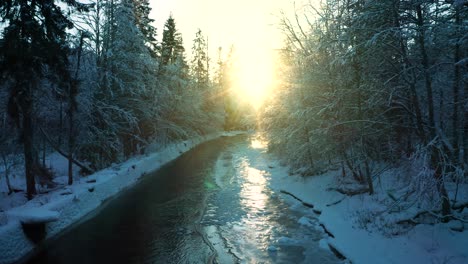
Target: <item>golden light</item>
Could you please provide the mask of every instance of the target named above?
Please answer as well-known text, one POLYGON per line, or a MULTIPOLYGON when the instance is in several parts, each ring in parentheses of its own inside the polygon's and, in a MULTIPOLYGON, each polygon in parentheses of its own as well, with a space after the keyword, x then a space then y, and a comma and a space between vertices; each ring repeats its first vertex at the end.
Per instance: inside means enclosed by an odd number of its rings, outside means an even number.
POLYGON ((234 79, 234 91, 240 99, 252 105, 257 110, 262 104, 269 93, 273 90, 275 79, 272 55, 269 52, 256 49, 257 50, 243 51, 239 55, 237 63, 237 67, 234 79))
POLYGON ((268 143, 260 133, 258 133, 253 137, 251 139, 250 147, 254 148, 255 149, 266 149, 268 145, 268 143))
POLYGON ((236 73, 230 79, 233 85, 229 87, 233 93, 238 95, 241 101, 251 104, 254 108, 258 109, 268 94, 272 92, 275 81, 273 72, 274 64, 274 50, 283 47, 284 43, 283 33, 278 28, 278 17, 282 11, 293 14, 295 8, 318 0, 297 0, 295 6, 291 1, 281 0, 258 0, 252 1, 242 0, 238 1, 220 0, 203 0, 201 5, 200 1, 186 0, 150 0, 153 10, 153 17, 156 21, 158 30, 163 30, 165 20, 171 13, 174 17, 178 28, 184 40, 186 51, 190 53, 197 28, 201 29, 205 36, 209 37, 209 48, 208 53, 214 63, 217 58, 218 47, 222 47, 222 56, 225 60, 231 47, 234 47, 238 61, 236 73))

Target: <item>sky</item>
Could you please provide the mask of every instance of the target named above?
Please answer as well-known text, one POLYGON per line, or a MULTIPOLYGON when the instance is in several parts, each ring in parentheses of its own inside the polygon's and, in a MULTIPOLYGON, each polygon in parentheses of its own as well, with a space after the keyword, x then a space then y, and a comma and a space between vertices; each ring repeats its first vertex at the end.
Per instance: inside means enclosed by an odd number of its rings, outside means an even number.
POLYGON ((239 51, 247 49, 252 50, 279 48, 282 44, 281 35, 278 29, 278 21, 277 17, 282 9, 287 9, 291 10, 294 2, 286 0, 170 0, 151 0, 151 5, 153 9, 152 16, 156 21, 158 32, 161 38, 164 22, 172 12, 178 28, 182 34, 187 51, 189 53, 193 39, 198 28, 209 38, 210 51, 216 52, 217 48, 220 46, 227 50, 233 43, 239 51))
POLYGON ((299 2, 304 0, 296 0, 296 9, 293 1, 287 0, 151 0, 152 11, 151 15, 155 22, 158 32, 159 39, 161 39, 165 21, 172 12, 177 28, 182 35, 187 56, 190 57, 193 40, 197 30, 201 29, 204 35, 208 36, 209 54, 213 66, 217 59, 217 49, 222 46, 224 58, 232 45, 234 46, 240 69, 238 81, 239 90, 252 101, 260 101, 272 84, 273 79, 273 55, 276 49, 283 47, 283 37, 279 28, 279 22, 280 12, 283 11, 287 14, 293 14, 294 10, 300 8, 299 2))

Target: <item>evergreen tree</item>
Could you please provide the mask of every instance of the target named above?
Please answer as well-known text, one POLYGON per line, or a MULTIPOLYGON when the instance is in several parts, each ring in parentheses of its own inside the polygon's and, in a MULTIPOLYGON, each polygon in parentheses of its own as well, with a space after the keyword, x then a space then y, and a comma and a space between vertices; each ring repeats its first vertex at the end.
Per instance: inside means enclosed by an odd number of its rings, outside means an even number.
POLYGON ((191 74, 194 81, 197 89, 202 90, 208 88, 209 84, 209 75, 208 62, 209 60, 207 52, 207 44, 201 30, 198 29, 196 36, 193 42, 192 53, 191 70, 191 74))
POLYGON ((156 97, 155 88, 157 84, 156 77, 157 64, 145 45, 145 38, 137 27, 133 10, 133 4, 131 0, 123 0, 114 7, 115 17, 114 37, 110 39, 109 47, 106 53, 105 63, 102 67, 103 73, 99 89, 96 94, 96 101, 98 114, 97 127, 95 137, 100 139, 102 147, 106 148, 109 155, 104 159, 104 164, 123 158, 122 154, 126 157, 133 153, 136 149, 140 139, 149 137, 152 133, 151 128, 142 129, 142 123, 148 123, 155 111, 154 101, 156 97))
MULTIPOLYGON (((24 149, 26 184, 27 188, 27 196, 30 200, 36 192, 35 185, 35 169, 37 165, 34 160, 34 123, 33 125, 35 103, 34 94, 43 78, 50 76, 49 80, 62 85, 69 85, 71 80, 70 74, 68 70, 68 55, 70 51, 66 36, 66 30, 72 28, 73 24, 63 12, 61 7, 52 0, 39 0, 33 1, 17 0, 0 1, 0 14, 2 19, 6 24, 0 44, 0 76, 10 91, 10 96, 8 106, 10 116, 14 118, 21 129, 21 138, 24 149)), ((60 1, 66 5, 78 11, 84 11, 88 9, 87 5, 81 4, 74 0, 60 1)))
POLYGON ((218 56, 216 66, 217 66, 214 79, 215 78, 214 82, 216 83, 218 89, 221 89, 223 85, 224 73, 225 64, 222 58, 222 47, 219 47, 218 50, 218 56))
POLYGON ((149 0, 133 0, 133 11, 135 16, 136 24, 145 38, 146 45, 147 45, 151 53, 154 58, 157 56, 158 48, 156 39, 157 35, 156 28, 152 24, 155 20, 149 17, 152 9, 149 5, 149 0))
POLYGON ((171 14, 165 23, 164 27, 162 40, 161 47, 161 65, 163 66, 177 62, 178 58, 183 58, 184 50, 182 37, 176 28, 176 24, 174 19, 171 14))

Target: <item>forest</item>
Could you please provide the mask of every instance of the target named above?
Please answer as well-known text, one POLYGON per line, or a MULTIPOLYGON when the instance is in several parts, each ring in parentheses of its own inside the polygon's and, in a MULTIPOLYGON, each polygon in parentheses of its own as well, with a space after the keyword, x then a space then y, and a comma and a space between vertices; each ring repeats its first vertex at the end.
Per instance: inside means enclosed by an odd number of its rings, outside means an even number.
MULTIPOLYGON (((366 191, 373 194, 374 182, 382 163, 396 164, 404 159, 423 168, 413 179, 420 182, 420 192, 430 187, 440 204, 440 213, 445 217, 450 215, 457 197, 448 197, 445 182, 462 183, 467 180, 466 169, 468 158, 468 116, 467 3, 463 1, 373 1, 327 0, 318 6, 310 4, 294 17, 281 16, 279 23, 286 39, 284 48, 279 51, 278 73, 280 82, 259 113, 259 127, 268 138, 270 151, 276 153, 297 172, 311 175, 339 168, 343 175, 367 186, 366 191)), ((209 58, 207 38, 199 28, 191 51, 185 51, 182 37, 172 16, 166 19, 162 33, 162 40, 158 41, 148 0, 98 0, 84 4, 74 0, 57 4, 51 0, 34 1, 6 0, 0 6, 2 31, 0 36, 1 108, 0 152, 7 182, 12 159, 20 156, 25 168, 28 198, 34 197, 36 178, 41 185, 54 183, 45 163, 46 153, 56 150, 69 160, 69 184, 73 183, 72 163, 79 166, 82 174, 88 174, 139 153, 151 142, 165 143, 219 130, 254 128, 255 124, 232 95, 231 78, 229 74, 234 48, 224 58, 220 47, 215 61, 209 58), (188 62, 186 52, 192 52, 188 62)))
MULTIPOLYGON (((56 151, 69 159, 68 184, 73 184, 72 163, 80 167, 82 175, 86 175, 142 152, 149 143, 166 144, 170 142, 224 129, 233 129, 242 117, 236 111, 236 103, 227 95, 228 78, 223 76, 230 61, 220 59, 223 49, 219 48, 218 59, 213 61, 208 57, 207 38, 199 28, 191 51, 185 51, 182 37, 177 28, 175 19, 171 16, 167 19, 161 33, 153 25, 154 19, 150 18, 151 7, 148 0, 97 0, 84 4, 77 1, 61 1, 43 0, 39 1, 7 0, 0 3, 1 26, 0 39, 1 106, 0 153, 5 171, 4 179, 9 182, 9 168, 18 163, 24 163, 27 186, 27 195, 31 199, 36 192, 35 184, 53 185, 52 176, 45 162, 47 153, 56 151), (162 34, 162 41, 157 41, 158 34, 162 34)), ((8 184, 10 193, 15 190, 8 184)))
POLYGON ((307 4, 304 11, 291 18, 283 16, 280 25, 287 39, 285 48, 281 52, 282 63, 279 67, 282 83, 264 110, 263 126, 270 143, 270 150, 278 154, 296 172, 306 175, 316 175, 332 169, 339 169, 344 179, 363 184, 365 188, 359 191, 373 194, 376 182, 385 166, 415 167, 409 183, 410 187, 401 193, 402 199, 427 203, 426 209, 432 210, 446 222, 454 211, 462 209, 468 205, 456 205, 459 185, 467 181, 468 142, 468 1, 401 1, 327 0, 318 5, 307 4), (452 196, 447 195, 446 183, 456 184, 456 190, 452 196))
MULTIPOLYGON (((131 240, 136 221, 156 224, 136 226, 148 236, 138 237, 135 252, 106 253, 107 248, 82 256, 91 262, 110 254, 120 262, 119 253, 129 258, 147 257, 153 261, 162 259, 167 252, 159 250, 180 240, 192 244, 183 255, 214 263, 223 257, 233 263, 248 262, 314 263, 321 256, 328 263, 336 263, 337 258, 355 263, 430 263, 466 263, 468 205, 468 0, 307 0, 298 2, 273 0, 293 6, 293 12, 282 11, 275 14, 276 28, 282 36, 282 48, 260 47, 267 52, 261 55, 255 44, 272 42, 259 32, 240 34, 252 44, 250 52, 232 45, 213 48, 209 35, 193 21, 193 39, 182 35, 176 15, 155 18, 151 0, 0 0, 0 188, 0 249, 7 263, 15 262, 37 249, 38 243, 25 234, 25 225, 38 223, 49 229, 38 241, 52 237, 99 208, 105 208, 111 213, 99 213, 87 222, 105 229, 115 212, 129 225, 115 224, 131 240), (166 238, 155 238, 161 233, 158 227, 172 234, 166 238), (357 249, 354 241, 361 236, 363 245, 357 249), (131 255, 143 248, 148 256, 131 255), (164 21, 162 28, 156 28, 156 21, 164 21)), ((260 14, 264 7, 230 2, 238 13, 253 9, 252 29, 267 21, 260 14)), ((117 240, 81 225, 74 232, 105 241, 117 240)), ((215 23, 237 25, 237 21, 209 21, 215 23)), ((61 250, 61 242, 43 250, 61 250)), ((79 249, 88 252, 89 243, 81 243, 79 249)), ((68 243, 75 244, 73 235, 64 238, 68 243)), ((64 251, 67 264, 71 251, 64 251)))
MULTIPOLYGON (((268 138, 270 151, 276 153, 297 172, 311 175, 339 168, 343 175, 367 186, 366 190, 372 195, 375 180, 382 163, 395 164, 405 159, 423 168, 413 179, 421 182, 420 191, 430 186, 434 197, 439 197, 442 215, 449 216, 458 197, 448 197, 445 182, 463 183, 467 179, 466 170, 468 159, 468 116, 467 3, 463 1, 368 1, 330 0, 321 2, 320 6, 309 4, 292 18, 284 15, 280 17, 279 26, 285 37, 285 47, 279 51, 277 71, 279 82, 258 114, 259 127, 268 138)), ((73 182, 72 164, 79 166, 84 176, 139 153, 151 142, 165 143, 219 130, 255 128, 253 115, 233 94, 229 71, 233 66, 234 47, 224 57, 221 46, 215 60, 208 58, 208 38, 198 29, 191 51, 185 51, 182 37, 172 16, 166 19, 159 42, 148 0, 98 0, 84 4, 77 1, 64 1, 62 6, 50 0, 35 1, 7 0, 0 5, 2 29, 0 44, 2 116, 0 142, 0 152, 8 183, 8 168, 14 163, 24 162, 28 198, 35 194, 36 177, 41 185, 54 183, 45 163, 46 153, 56 150, 69 160, 69 185, 73 182)))

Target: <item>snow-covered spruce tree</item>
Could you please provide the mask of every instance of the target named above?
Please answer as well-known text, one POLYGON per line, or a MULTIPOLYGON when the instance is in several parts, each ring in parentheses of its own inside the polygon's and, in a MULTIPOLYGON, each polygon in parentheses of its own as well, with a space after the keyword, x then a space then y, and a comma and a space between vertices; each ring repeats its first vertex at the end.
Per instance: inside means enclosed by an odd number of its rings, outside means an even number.
POLYGON ((143 123, 149 124, 153 118, 156 111, 157 103, 157 82, 156 75, 157 63, 152 57, 145 45, 145 38, 136 26, 134 16, 132 10, 132 2, 128 0, 122 0, 116 10, 116 27, 115 38, 111 43, 107 58, 110 69, 110 81, 105 89, 109 89, 111 93, 111 100, 119 107, 135 118, 136 122, 134 127, 125 128, 118 132, 124 147, 124 154, 127 156, 136 150, 138 141, 147 138, 152 134, 153 128, 148 127, 145 132, 141 130, 143 123))
POLYGON ((159 96, 159 111, 160 117, 157 122, 157 131, 155 140, 163 144, 178 139, 186 139, 199 134, 203 134, 203 131, 199 130, 202 121, 201 102, 202 102, 200 93, 190 88, 191 84, 187 63, 185 61, 184 57, 178 57, 174 62, 164 66, 164 74, 160 75, 160 82, 161 84, 159 96))
POLYGON ((156 28, 151 24, 154 23, 154 19, 150 18, 151 8, 148 0, 133 0, 133 11, 135 16, 136 22, 137 27, 139 28, 145 39, 145 44, 147 45, 150 52, 153 58, 156 58, 158 55, 158 46, 156 38, 157 36, 156 28))
POLYGON ((182 37, 175 27, 175 21, 171 16, 166 23, 163 35, 163 41, 161 45, 163 53, 162 54, 161 62, 166 64, 160 65, 160 70, 159 75, 161 86, 160 90, 164 92, 160 95, 160 116, 157 135, 157 140, 163 143, 172 140, 182 138, 188 138, 195 135, 204 134, 215 130, 219 130, 219 118, 211 113, 207 113, 203 111, 204 98, 204 90, 194 88, 194 80, 189 71, 189 67, 186 61, 183 49, 182 37))
POLYGON ((160 66, 164 66, 172 63, 176 63, 180 58, 182 58, 185 51, 181 34, 177 30, 175 21, 171 14, 169 18, 166 21, 164 26, 162 39, 161 46, 161 61, 160 66))
POLYGON ((156 76, 157 62, 152 58, 148 49, 145 45, 145 39, 136 24, 133 12, 133 3, 129 0, 123 0, 113 5, 106 6, 106 14, 112 14, 112 17, 106 16, 105 30, 103 40, 103 49, 101 62, 98 64, 100 77, 94 97, 94 110, 92 114, 93 121, 92 132, 94 139, 84 152, 89 154, 98 153, 95 157, 95 166, 102 166, 131 154, 139 148, 149 136, 153 134, 154 127, 150 126, 156 112, 156 91, 157 81, 156 76))
POLYGON ((209 66, 209 58, 207 52, 207 45, 205 37, 199 28, 196 33, 195 39, 193 40, 192 55, 192 59, 191 63, 190 68, 191 75, 195 85, 195 88, 201 91, 206 91, 210 85, 208 64, 209 66))
POLYGON ((219 101, 217 101, 216 92, 211 82, 209 73, 210 71, 210 59, 208 55, 208 41, 199 28, 196 33, 195 39, 193 40, 192 53, 192 59, 190 67, 190 71, 193 82, 194 87, 198 92, 202 94, 203 98, 203 109, 207 112, 211 112, 216 111, 216 106, 219 101))
POLYGON ((225 63, 223 60, 223 55, 222 51, 223 51, 222 47, 218 47, 217 57, 215 73, 214 74, 214 82, 218 90, 219 90, 222 88, 224 76, 224 71, 225 63))
POLYGON ((177 138, 188 138, 189 134, 183 124, 186 118, 185 114, 185 110, 195 104, 183 104, 187 98, 186 94, 190 83, 188 68, 184 53, 183 42, 181 34, 177 31, 175 19, 171 16, 166 20, 163 32, 161 47, 161 52, 158 76, 160 80, 161 87, 159 89, 159 109, 158 113, 160 117, 157 121, 156 125, 157 129, 155 140, 160 143, 165 144, 177 138))
MULTIPOLYGON (((68 68, 68 57, 69 49, 66 37, 66 30, 72 28, 73 25, 61 8, 52 0, 27 1, 23 0, 7 0, 0 2, 0 13, 2 20, 7 25, 3 29, 2 38, 0 42, 0 59, 1 65, 0 70, 1 76, 10 91, 10 99, 8 105, 9 114, 21 129, 21 138, 24 148, 26 185, 28 199, 31 199, 36 192, 35 185, 35 169, 36 165, 34 159, 34 140, 33 136, 35 128, 33 123, 34 107, 34 94, 43 78, 54 76, 53 81, 67 86, 71 80, 68 68), (48 76, 44 75, 47 69, 48 76)), ((79 11, 85 11, 87 6, 74 0, 60 1, 66 5, 79 11)))

